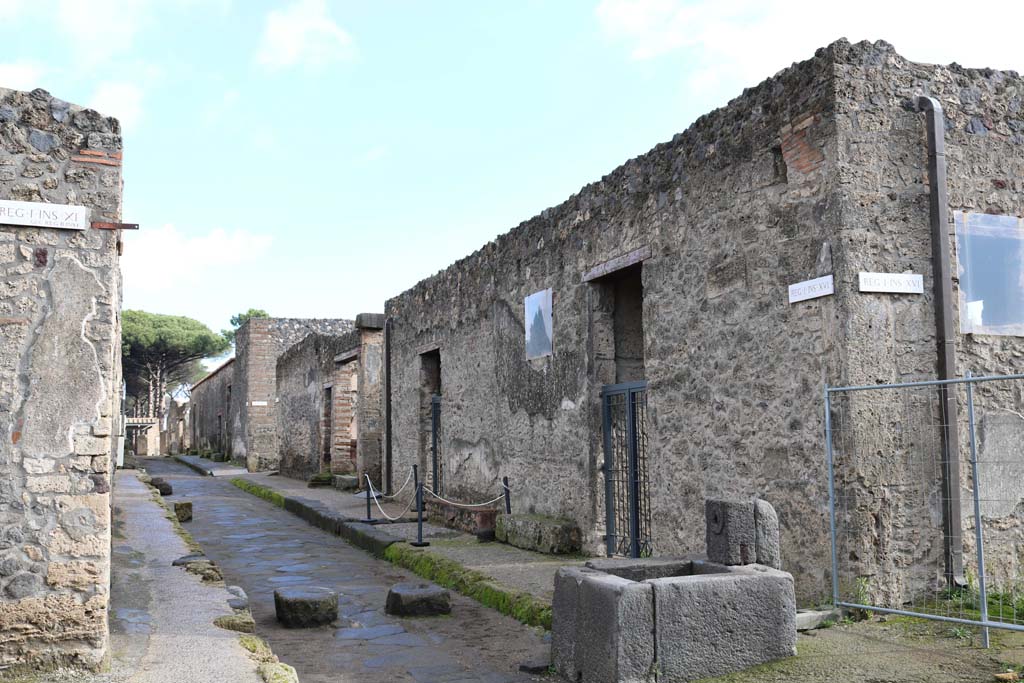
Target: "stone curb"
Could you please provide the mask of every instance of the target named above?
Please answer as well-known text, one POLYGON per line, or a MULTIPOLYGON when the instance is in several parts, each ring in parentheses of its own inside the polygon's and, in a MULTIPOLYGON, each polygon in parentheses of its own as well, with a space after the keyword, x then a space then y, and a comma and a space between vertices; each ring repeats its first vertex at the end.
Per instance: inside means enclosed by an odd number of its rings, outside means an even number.
POLYGON ((172 456, 174 461, 186 466, 200 474, 207 476, 214 476, 214 473, 210 470, 203 467, 197 464, 184 459, 177 455, 172 456))
POLYGON ((314 526, 342 538, 353 545, 369 552, 380 559, 385 559, 385 552, 388 547, 403 540, 391 535, 377 527, 351 518, 340 516, 318 501, 298 497, 284 496, 273 489, 236 476, 230 480, 232 484, 245 491, 276 504, 275 498, 280 498, 284 504, 279 506, 314 526))

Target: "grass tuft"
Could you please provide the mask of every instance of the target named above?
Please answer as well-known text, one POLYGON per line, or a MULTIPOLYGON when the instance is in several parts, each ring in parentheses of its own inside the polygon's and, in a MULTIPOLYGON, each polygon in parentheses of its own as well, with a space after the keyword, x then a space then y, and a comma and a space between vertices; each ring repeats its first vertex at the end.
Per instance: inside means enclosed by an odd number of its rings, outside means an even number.
POLYGON ((245 479, 236 477, 231 479, 230 483, 246 492, 261 498, 280 508, 284 509, 285 503, 285 498, 278 492, 245 479))
POLYGON ((453 561, 410 546, 404 543, 394 543, 383 552, 386 559, 444 587, 455 590, 476 600, 482 604, 514 618, 525 624, 551 630, 551 605, 530 594, 507 589, 494 583, 492 579, 481 573, 467 568, 453 561))

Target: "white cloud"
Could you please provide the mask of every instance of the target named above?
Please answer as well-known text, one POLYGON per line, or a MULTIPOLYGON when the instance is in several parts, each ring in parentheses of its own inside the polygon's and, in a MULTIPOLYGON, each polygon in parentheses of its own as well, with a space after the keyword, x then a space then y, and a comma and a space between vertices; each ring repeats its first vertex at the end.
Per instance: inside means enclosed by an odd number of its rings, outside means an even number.
POLYGON ((150 11, 155 4, 146 0, 59 0, 57 7, 57 25, 70 41, 80 62, 86 66, 98 65, 117 55, 130 50, 136 35, 148 21, 150 11))
POLYGON ((721 94, 737 94, 794 62, 810 58, 816 49, 844 36, 852 41, 883 39, 893 44, 901 54, 912 60, 937 63, 956 61, 972 66, 1024 70, 1024 52, 1019 49, 1019 27, 1024 19, 1024 3, 1006 2, 1000 9, 1000 21, 987 23, 983 30, 965 31, 961 23, 949 19, 963 13, 963 3, 950 0, 935 0, 926 11, 916 3, 902 3, 889 0, 862 0, 853 12, 823 12, 820 3, 809 0, 695 0, 600 0, 594 13, 604 35, 626 47, 632 60, 650 60, 677 52, 685 55, 688 74, 687 89, 698 95, 714 89, 721 94))
POLYGON ((386 156, 388 152, 387 146, 376 146, 369 149, 364 156, 364 160, 371 163, 379 160, 386 156))
POLYGON ((273 69, 300 65, 311 66, 323 66, 337 61, 353 59, 355 55, 355 47, 351 36, 329 16, 326 0, 298 0, 285 8, 270 11, 267 16, 261 43, 256 58, 259 63, 273 69))
POLYGON ((104 115, 116 117, 125 129, 134 127, 141 118, 143 93, 142 89, 133 84, 124 82, 105 82, 99 84, 88 104, 92 108, 104 115))
POLYGON ((40 87, 40 81, 46 69, 38 64, 30 62, 13 62, 15 63, 0 64, 0 87, 21 90, 30 90, 40 87))
POLYGON ((230 270, 259 259, 269 250, 273 238, 269 235, 260 235, 237 229, 230 232, 219 228, 202 235, 190 236, 180 231, 174 225, 168 224, 161 227, 151 228, 142 227, 138 232, 125 234, 125 253, 121 260, 126 292, 130 291, 134 295, 158 292, 170 292, 179 288, 202 291, 205 277, 215 274, 222 277, 230 270))
POLYGON ((14 18, 20 11, 24 3, 22 0, 0 0, 0 20, 8 20, 14 18))

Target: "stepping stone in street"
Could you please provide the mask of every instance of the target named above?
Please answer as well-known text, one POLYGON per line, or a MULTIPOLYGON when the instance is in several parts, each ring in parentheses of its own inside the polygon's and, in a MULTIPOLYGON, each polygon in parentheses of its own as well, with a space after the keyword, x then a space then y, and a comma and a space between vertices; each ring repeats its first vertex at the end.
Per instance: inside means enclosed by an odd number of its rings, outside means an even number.
POLYGON ((305 628, 329 624, 338 619, 338 594, 328 588, 307 586, 277 588, 274 592, 275 608, 278 621, 287 628, 305 628))
POLYGON ((450 614, 451 610, 450 591, 433 584, 417 582, 418 583, 402 583, 396 584, 389 590, 386 601, 385 612, 397 616, 430 616, 450 614))

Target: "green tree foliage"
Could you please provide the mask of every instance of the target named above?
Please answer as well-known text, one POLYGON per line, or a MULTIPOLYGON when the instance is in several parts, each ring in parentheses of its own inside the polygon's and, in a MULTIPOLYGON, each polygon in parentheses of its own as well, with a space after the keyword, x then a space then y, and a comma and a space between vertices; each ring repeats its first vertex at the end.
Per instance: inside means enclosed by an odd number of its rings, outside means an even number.
POLYGON ((251 318, 269 318, 270 316, 267 312, 261 309, 250 308, 245 312, 237 314, 231 317, 230 322, 233 328, 229 330, 222 330, 221 334, 232 344, 234 344, 237 331, 243 324, 251 318))
POLYGON ((163 397, 168 388, 191 383, 202 375, 201 359, 218 355, 230 349, 230 343, 223 335, 212 332, 208 327, 191 318, 150 313, 136 310, 125 310, 122 315, 122 365, 129 401, 136 406, 136 412, 160 418, 163 411, 163 397))

